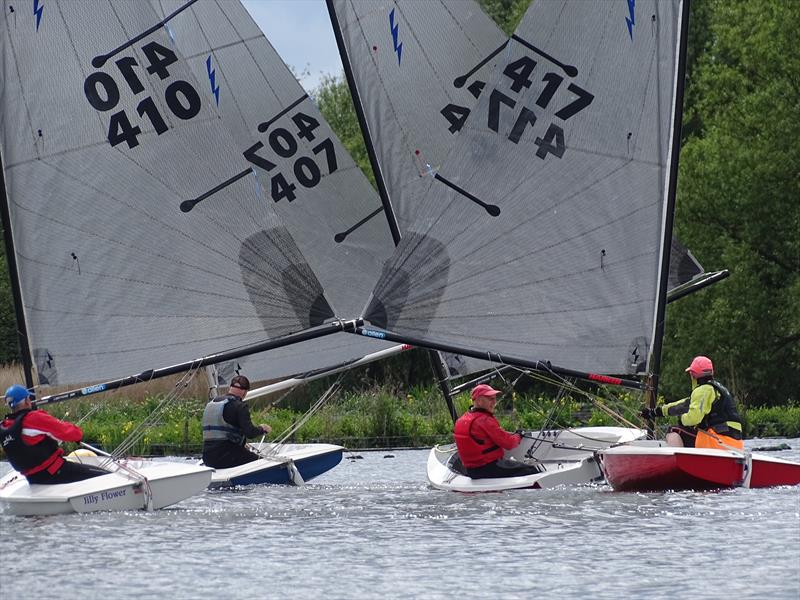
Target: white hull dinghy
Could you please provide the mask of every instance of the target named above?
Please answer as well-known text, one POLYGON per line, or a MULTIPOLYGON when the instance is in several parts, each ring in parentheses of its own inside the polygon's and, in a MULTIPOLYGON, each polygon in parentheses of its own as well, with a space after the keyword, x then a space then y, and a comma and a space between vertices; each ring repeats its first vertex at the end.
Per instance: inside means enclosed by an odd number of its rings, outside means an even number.
POLYGON ((529 475, 501 478, 471 479, 464 471, 459 459, 455 444, 434 447, 430 452, 427 464, 428 481, 437 489, 462 492, 491 492, 527 488, 547 488, 562 485, 573 485, 589 483, 602 480, 603 476, 594 454, 597 450, 643 438, 647 432, 641 429, 618 427, 587 427, 571 429, 525 432, 525 437, 518 447, 505 453, 505 457, 525 464, 538 466, 541 471, 529 475))
POLYGON ((94 456, 71 456, 67 459, 108 469, 110 474, 76 482, 63 484, 29 484, 26 478, 16 471, 12 471, 0 479, 0 504, 7 513, 23 516, 83 513, 101 511, 156 510, 172 505, 205 490, 211 481, 212 469, 194 464, 164 461, 138 460, 126 460, 110 461, 106 458, 94 456))
POLYGON ((299 485, 330 470, 341 462, 344 448, 334 444, 282 444, 260 443, 251 445, 255 451, 265 457, 239 466, 214 470, 209 487, 216 488, 264 484, 288 484, 299 485))

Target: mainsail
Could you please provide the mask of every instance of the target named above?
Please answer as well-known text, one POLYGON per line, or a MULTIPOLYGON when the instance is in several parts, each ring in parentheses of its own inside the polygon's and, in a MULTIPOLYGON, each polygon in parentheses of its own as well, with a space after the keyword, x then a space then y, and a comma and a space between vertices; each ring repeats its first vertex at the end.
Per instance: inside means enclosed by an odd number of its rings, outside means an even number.
POLYGON ((431 173, 433 182, 416 202, 416 215, 375 290, 366 318, 376 325, 403 336, 446 345, 536 358, 583 371, 634 373, 640 369, 652 341, 655 302, 657 294, 675 80, 679 1, 599 2, 562 1, 534 2, 473 107, 441 168, 431 173))
MULTIPOLYGON (((175 45, 191 67, 208 100, 214 105, 259 179, 262 196, 275 209, 322 284, 326 296, 338 317, 346 318, 359 315, 385 261, 395 248, 379 197, 329 127, 311 99, 239 2, 211 0, 193 4, 166 24, 175 45)), ((390 346, 384 342, 340 334, 280 349, 239 361, 247 374, 256 379, 281 377, 349 362, 390 346)), ((184 5, 186 0, 151 0, 155 11, 165 17, 184 5)))
MULTIPOLYGON (((388 195, 405 228, 409 226, 414 214, 414 202, 420 200, 478 99, 497 63, 503 58, 508 39, 492 20, 485 16, 476 2, 461 0, 444 0, 422 3, 406 0, 379 2, 372 0, 329 0, 329 7, 335 27, 340 28, 343 47, 351 67, 352 82, 357 87, 388 195)), ((670 268, 670 290, 702 273, 702 268, 686 248, 673 238, 670 268)), ((444 356, 451 375, 464 375, 491 367, 491 363, 449 353, 444 356)))
POLYGON ((322 286, 268 197, 208 95, 174 47, 159 17, 148 3, 110 0, 57 2, 52 0, 31 11, 15 10, 5 2, 2 38, 2 158, 21 299, 41 384, 76 383, 120 376, 298 332, 318 325, 335 315, 322 286))

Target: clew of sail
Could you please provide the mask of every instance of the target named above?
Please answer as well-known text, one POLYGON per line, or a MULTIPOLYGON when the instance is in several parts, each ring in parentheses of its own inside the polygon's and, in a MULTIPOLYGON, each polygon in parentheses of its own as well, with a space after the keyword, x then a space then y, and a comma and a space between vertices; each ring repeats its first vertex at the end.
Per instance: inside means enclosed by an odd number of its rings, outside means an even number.
POLYGON ((679 2, 642 1, 633 6, 625 0, 597 3, 564 0, 533 3, 451 146, 451 150, 422 197, 414 199, 416 216, 378 283, 365 317, 377 326, 403 336, 439 344, 519 356, 531 356, 577 370, 630 374, 640 370, 651 344, 658 277, 676 63, 679 2), (636 27, 629 24, 634 9, 636 27))
MULTIPOLYGON (((274 208, 316 274, 337 316, 345 318, 358 315, 394 246, 379 197, 329 127, 317 107, 270 44, 240 2, 214 0, 195 3, 168 23, 176 47, 185 57, 197 80, 203 82, 203 96, 217 108, 224 124, 230 129, 241 153, 257 173, 264 200, 274 208)), ((338 334, 239 360, 238 366, 254 379, 275 378, 346 363, 391 346, 385 342, 338 334)), ((165 17, 185 5, 185 0, 152 0, 154 10, 165 17)), ((231 365, 223 365, 220 372, 231 371, 231 365)))
POLYGON ((65 384, 117 377, 160 364, 169 364, 306 330, 335 316, 321 284, 260 183, 199 81, 173 45, 168 28, 148 3, 111 0, 84 1, 48 2, 39 15, 5 10, 2 25, 2 159, 21 299, 40 384, 65 384))

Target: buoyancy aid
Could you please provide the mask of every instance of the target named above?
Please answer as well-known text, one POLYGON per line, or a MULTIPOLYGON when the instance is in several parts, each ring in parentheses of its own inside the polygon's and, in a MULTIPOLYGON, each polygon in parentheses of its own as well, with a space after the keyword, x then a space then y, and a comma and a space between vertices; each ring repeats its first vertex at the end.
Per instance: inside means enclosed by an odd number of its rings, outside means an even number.
POLYGON ((503 457, 505 451, 490 440, 485 439, 478 435, 480 428, 474 433, 474 426, 484 419, 496 419, 487 411, 473 407, 458 419, 454 428, 454 436, 459 455, 464 466, 468 468, 474 468, 486 465, 503 457))
POLYGON ((42 440, 32 445, 24 442, 22 438, 23 433, 23 419, 34 409, 25 409, 16 414, 8 415, 0 426, 0 442, 13 468, 24 475, 30 475, 48 469, 51 473, 58 469, 63 463, 63 453, 56 440, 48 436, 44 436, 42 440), (6 423, 13 417, 16 418, 6 427, 6 423), (54 470, 49 468, 54 466, 54 470))
POLYGON ((714 388, 716 395, 709 412, 698 425, 698 429, 712 429, 718 433, 741 440, 742 434, 741 418, 736 408, 734 400, 731 393, 720 383, 712 379, 703 382, 703 384, 710 385, 714 388))
POLYGON ((223 413, 225 406, 232 400, 238 399, 232 395, 222 396, 222 399, 214 399, 207 404, 204 410, 202 419, 203 441, 222 441, 226 440, 237 445, 244 445, 246 440, 239 428, 230 424, 224 420, 223 413))

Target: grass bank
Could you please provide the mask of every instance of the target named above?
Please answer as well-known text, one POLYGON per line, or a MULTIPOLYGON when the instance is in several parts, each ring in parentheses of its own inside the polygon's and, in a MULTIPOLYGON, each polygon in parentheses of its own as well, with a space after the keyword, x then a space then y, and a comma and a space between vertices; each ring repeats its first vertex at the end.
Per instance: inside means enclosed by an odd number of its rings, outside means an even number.
MULTIPOLYGON (((413 447, 424 447, 452 441, 452 421, 438 390, 432 387, 413 389, 406 394, 384 387, 358 392, 342 392, 310 417, 288 440, 295 442, 323 442, 339 444, 351 449, 413 447)), ((169 390, 154 393, 150 392, 71 401, 46 407, 54 416, 79 423, 84 430, 86 442, 108 450, 114 449, 153 412, 169 390)), ((607 412, 570 397, 555 400, 545 397, 513 394, 501 400, 497 410, 499 418, 505 429, 537 429, 544 426, 557 427, 619 424, 607 412)), ((202 449, 201 418, 205 404, 204 391, 187 389, 182 397, 170 403, 156 424, 149 428, 131 452, 138 455, 196 455, 202 449)), ((294 428, 311 402, 308 391, 301 390, 280 398, 264 398, 251 401, 251 411, 255 423, 268 422, 273 427, 273 439, 294 428)), ((744 409, 746 437, 800 437, 800 406, 744 409)), ((640 400, 632 395, 615 398, 613 409, 635 425, 642 425, 638 415, 640 400)), ((457 411, 462 414, 470 404, 466 393, 456 398, 457 411)))

